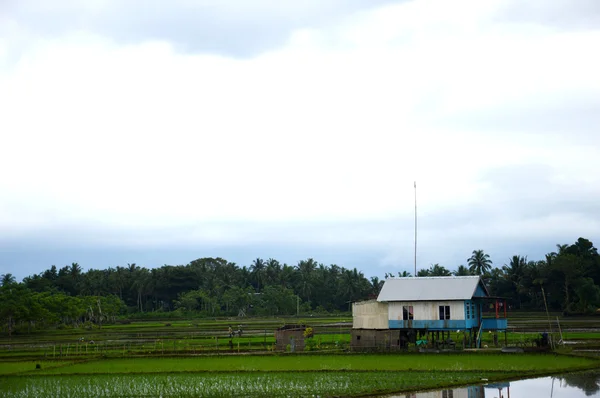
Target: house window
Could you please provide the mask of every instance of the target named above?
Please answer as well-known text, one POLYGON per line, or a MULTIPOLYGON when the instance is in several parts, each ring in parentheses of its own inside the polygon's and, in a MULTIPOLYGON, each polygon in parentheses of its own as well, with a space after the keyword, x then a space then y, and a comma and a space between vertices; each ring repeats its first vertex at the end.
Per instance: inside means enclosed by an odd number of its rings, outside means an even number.
POLYGON ((467 303, 465 308, 466 308, 465 320, 466 319, 471 319, 471 317, 470 308, 471 308, 469 303, 467 303))
POLYGON ((403 320, 413 320, 414 318, 413 306, 403 306, 403 320))
POLYGON ((475 313, 476 315, 475 310, 475 304, 473 303, 471 303, 471 310, 472 318, 474 319, 476 318, 475 313))
POLYGON ((453 390, 443 390, 442 393, 442 398, 453 398, 453 390))
POLYGON ((439 319, 442 320, 449 320, 450 318, 450 306, 439 306, 439 319))

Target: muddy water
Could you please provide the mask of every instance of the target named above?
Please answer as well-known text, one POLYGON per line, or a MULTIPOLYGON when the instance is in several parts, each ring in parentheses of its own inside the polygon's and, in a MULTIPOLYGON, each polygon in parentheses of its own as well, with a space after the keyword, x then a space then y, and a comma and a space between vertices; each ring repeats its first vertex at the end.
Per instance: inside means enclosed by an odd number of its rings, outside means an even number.
POLYGON ((513 398, 536 398, 540 397, 561 398, 571 398, 600 397, 600 371, 593 371, 561 375, 552 377, 547 377, 499 383, 440 390, 387 396, 389 398, 513 398))

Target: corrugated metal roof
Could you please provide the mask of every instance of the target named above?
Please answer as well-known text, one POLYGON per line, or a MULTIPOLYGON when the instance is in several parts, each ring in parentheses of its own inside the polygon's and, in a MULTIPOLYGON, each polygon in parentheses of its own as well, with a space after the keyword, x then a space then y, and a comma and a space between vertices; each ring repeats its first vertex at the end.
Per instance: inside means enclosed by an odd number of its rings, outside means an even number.
MULTIPOLYGON (((395 301, 427 301, 450 300, 467 300, 472 298, 480 281, 480 276, 452 276, 448 277, 414 277, 394 278, 386 279, 383 287, 376 301, 384 302, 395 301)), ((483 288, 487 294, 487 289, 483 288)))

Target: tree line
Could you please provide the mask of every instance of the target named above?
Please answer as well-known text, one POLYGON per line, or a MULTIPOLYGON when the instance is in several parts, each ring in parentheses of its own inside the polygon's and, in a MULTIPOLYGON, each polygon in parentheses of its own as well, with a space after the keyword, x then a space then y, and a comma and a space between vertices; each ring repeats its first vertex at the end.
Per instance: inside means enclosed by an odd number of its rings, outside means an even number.
MULTIPOLYGON (((96 309, 98 298, 111 298, 112 302, 120 303, 118 312, 129 317, 141 316, 145 313, 184 316, 192 312, 196 316, 272 316, 314 312, 321 313, 331 313, 350 310, 351 303, 373 296, 376 292, 370 280, 355 268, 349 269, 335 265, 326 266, 311 259, 299 261, 294 267, 272 259, 255 259, 250 266, 240 266, 221 258, 201 258, 184 265, 167 265, 151 269, 134 264, 86 271, 77 263, 59 268, 52 266, 43 272, 26 277, 21 283, 16 283, 13 276, 8 274, 2 276, 0 292, 0 314, 6 329, 19 325, 24 328, 33 318, 39 318, 38 325, 59 324, 80 325, 89 320, 89 308, 96 309), (47 297, 73 301, 69 316, 48 317, 57 307, 49 304, 47 297), (48 311, 28 312, 23 309, 33 300, 48 311)), ((100 314, 96 314, 92 321, 100 320, 100 314)))
MULTIPOLYGON (((528 260, 527 256, 515 255, 502 265, 495 267, 489 255, 482 250, 474 250, 466 265, 460 265, 453 272, 438 264, 434 264, 427 268, 418 271, 417 276, 442 276, 481 275, 492 296, 506 297, 511 309, 545 310, 547 305, 549 310, 570 313, 594 313, 600 306, 600 257, 592 242, 584 238, 579 238, 573 245, 563 244, 556 245, 557 250, 546 254, 542 260, 528 260)), ((397 276, 411 276, 409 272, 404 271, 397 276)), ((386 273, 386 278, 394 275, 386 273)))
MULTIPOLYGON (((283 264, 275 259, 256 259, 248 266, 239 266, 222 258, 201 258, 184 265, 167 265, 151 269, 134 264, 84 271, 77 262, 59 269, 54 265, 40 273, 29 276, 18 284, 11 274, 2 275, 0 291, 0 315, 5 331, 62 325, 100 324, 121 315, 132 317, 148 313, 207 316, 269 316, 350 311, 352 302, 376 297, 385 281, 375 276, 368 278, 355 268, 349 269, 336 265, 325 265, 310 259, 300 261, 294 266, 283 264)), ((438 263, 418 271, 417 276, 481 275, 492 295, 506 297, 512 309, 545 310, 545 300, 549 309, 570 312, 594 312, 600 304, 600 255, 590 240, 579 238, 573 245, 557 245, 557 250, 536 261, 528 260, 526 256, 515 255, 501 266, 494 266, 490 256, 482 250, 474 250, 466 265, 459 265, 453 272, 438 263)), ((405 271, 394 274, 386 272, 385 279, 392 276, 411 277, 411 273, 405 271)))

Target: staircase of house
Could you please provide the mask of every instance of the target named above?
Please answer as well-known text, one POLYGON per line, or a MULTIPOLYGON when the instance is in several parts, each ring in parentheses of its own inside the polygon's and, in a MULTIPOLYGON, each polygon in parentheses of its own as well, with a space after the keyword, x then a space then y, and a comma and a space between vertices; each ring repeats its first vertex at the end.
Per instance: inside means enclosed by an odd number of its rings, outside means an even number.
POLYGON ((481 348, 481 343, 480 339, 482 330, 483 322, 480 322, 479 328, 476 339, 476 348, 481 348))

